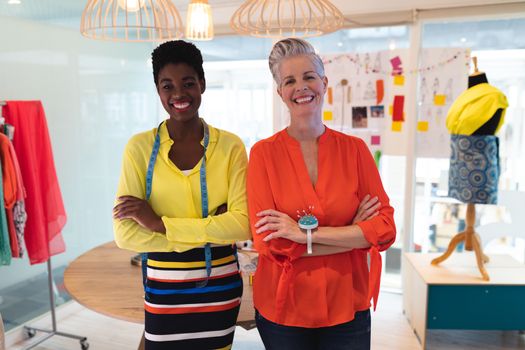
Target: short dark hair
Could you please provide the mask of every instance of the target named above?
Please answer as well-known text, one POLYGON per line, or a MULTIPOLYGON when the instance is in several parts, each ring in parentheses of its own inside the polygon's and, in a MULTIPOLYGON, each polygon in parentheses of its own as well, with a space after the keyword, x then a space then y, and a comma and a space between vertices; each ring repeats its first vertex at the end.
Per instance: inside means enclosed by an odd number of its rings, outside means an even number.
POLYGON ((161 69, 168 64, 176 64, 183 63, 187 64, 193 68, 197 74, 199 79, 204 81, 205 79, 203 67, 203 59, 200 50, 192 43, 181 40, 167 41, 154 49, 151 55, 152 61, 154 82, 156 86, 158 82, 158 76, 161 69))

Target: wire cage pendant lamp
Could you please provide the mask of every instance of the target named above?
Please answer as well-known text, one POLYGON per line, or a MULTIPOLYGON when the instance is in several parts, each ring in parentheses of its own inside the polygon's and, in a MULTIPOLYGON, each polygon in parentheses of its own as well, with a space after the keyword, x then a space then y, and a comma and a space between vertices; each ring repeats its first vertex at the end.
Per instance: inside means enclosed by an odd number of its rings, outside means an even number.
POLYGON ((231 28, 238 33, 244 35, 249 35, 258 37, 279 38, 287 36, 296 37, 306 37, 317 36, 333 32, 341 28, 344 23, 344 17, 340 10, 328 0, 247 0, 237 9, 231 18, 230 23, 231 28))
POLYGON ((201 41, 212 40, 214 36, 213 20, 212 15, 211 8, 207 0, 191 0, 188 6, 187 14, 186 33, 186 38, 190 40, 197 40, 201 41))
POLYGON ((89 0, 82 14, 80 31, 82 35, 94 39, 137 42, 150 41, 163 41, 182 37, 184 33, 181 17, 177 9, 170 0, 89 0))

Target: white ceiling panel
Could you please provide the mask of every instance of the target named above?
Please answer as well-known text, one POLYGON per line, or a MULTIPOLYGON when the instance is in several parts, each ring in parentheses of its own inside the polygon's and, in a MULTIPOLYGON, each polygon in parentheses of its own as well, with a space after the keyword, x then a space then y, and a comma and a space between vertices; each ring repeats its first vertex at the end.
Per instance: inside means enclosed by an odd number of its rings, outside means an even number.
MULTIPOLYGON (((331 2, 340 9, 347 18, 361 18, 365 15, 392 13, 405 11, 413 9, 434 9, 492 4, 515 3, 525 4, 525 1, 507 0, 388 0, 368 0, 364 1, 352 0, 335 0, 331 2)), ((87 1, 83 0, 19 0, 21 4, 15 5, 9 4, 9 0, 0 0, 0 16, 8 16, 44 22, 78 28, 82 11, 87 1)), ((208 0, 212 7, 215 25, 220 29, 215 32, 223 33, 228 31, 228 24, 231 16, 234 12, 243 2, 242 0, 208 0)), ((172 0, 184 20, 187 5, 190 0, 172 0)))

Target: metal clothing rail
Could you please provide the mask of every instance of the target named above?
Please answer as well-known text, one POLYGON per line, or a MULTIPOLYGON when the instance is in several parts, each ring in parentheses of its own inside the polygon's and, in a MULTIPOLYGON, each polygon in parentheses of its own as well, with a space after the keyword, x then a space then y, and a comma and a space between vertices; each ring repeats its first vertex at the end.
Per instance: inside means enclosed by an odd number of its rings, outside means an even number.
MULTIPOLYGON (((39 338, 27 346, 22 349, 24 350, 28 350, 33 348, 55 335, 79 340, 80 344, 82 350, 86 350, 90 347, 86 337, 57 331, 55 296, 53 275, 51 263, 51 256, 47 261, 48 286, 50 307, 52 323, 52 329, 43 329, 24 325, 24 332, 27 337, 31 338, 35 336, 37 332, 48 333, 43 337, 39 338)), ((0 107, 3 106, 7 104, 7 101, 0 100, 0 107)), ((2 118, 2 110, 0 109, 0 118, 2 118)))
POLYGON ((56 315, 56 311, 54 287, 54 283, 52 270, 51 263, 51 257, 47 261, 48 284, 50 307, 52 322, 52 329, 43 329, 29 326, 25 325, 24 328, 25 333, 30 339, 36 335, 36 332, 40 332, 47 333, 45 336, 35 341, 26 347, 23 348, 23 350, 28 350, 33 348, 55 335, 60 336, 66 337, 79 340, 80 344, 82 350, 86 350, 89 348, 89 344, 87 341, 87 337, 61 332, 57 330, 56 315))

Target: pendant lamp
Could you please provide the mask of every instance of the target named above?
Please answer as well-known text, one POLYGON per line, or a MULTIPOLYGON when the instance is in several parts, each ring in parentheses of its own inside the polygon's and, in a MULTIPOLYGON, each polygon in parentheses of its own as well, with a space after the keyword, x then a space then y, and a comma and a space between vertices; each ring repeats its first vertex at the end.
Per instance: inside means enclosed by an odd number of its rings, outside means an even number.
POLYGON ((89 0, 82 14, 80 33, 89 38, 116 41, 134 42, 151 41, 162 41, 183 37, 183 28, 180 14, 171 0, 89 0))
POLYGON ((288 37, 305 37, 318 36, 338 30, 343 26, 344 21, 344 17, 340 10, 327 0, 247 0, 237 9, 231 18, 230 25, 235 32, 244 35, 249 35, 259 37, 277 38, 288 37))
POLYGON ((191 0, 188 6, 187 15, 186 34, 186 38, 190 40, 200 40, 198 41, 212 40, 214 36, 213 22, 211 8, 207 0, 191 0))

